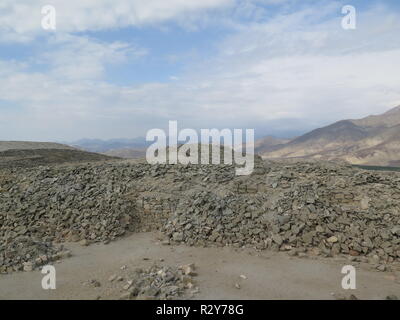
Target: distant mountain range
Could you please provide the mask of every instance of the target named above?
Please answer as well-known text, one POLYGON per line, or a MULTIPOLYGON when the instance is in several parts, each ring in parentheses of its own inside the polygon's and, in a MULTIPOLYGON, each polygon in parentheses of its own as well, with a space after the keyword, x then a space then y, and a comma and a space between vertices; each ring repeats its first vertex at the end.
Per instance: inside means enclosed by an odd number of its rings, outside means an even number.
MULTIPOLYGON (((255 152, 264 158, 273 159, 293 158, 300 159, 343 160, 353 164, 384 166, 400 166, 400 105, 380 115, 372 115, 365 118, 342 120, 327 126, 313 130, 301 136, 291 139, 285 139, 268 136, 255 141, 254 146, 255 152)), ((100 153, 112 156, 126 158, 141 158, 145 156, 146 148, 151 144, 142 137, 132 139, 113 139, 109 140, 91 139, 84 139, 68 144, 74 147, 87 151, 100 153)))
POLYGON ((266 158, 270 159, 289 158, 317 159, 328 160, 344 160, 353 164, 358 164, 384 166, 400 166, 400 105, 380 115, 373 115, 365 118, 353 120, 341 120, 325 127, 319 128, 286 142, 282 143, 271 144, 271 140, 269 136, 265 145, 260 139, 256 143, 256 152, 266 158))
POLYGON ((108 140, 94 139, 82 139, 74 142, 68 143, 71 146, 87 151, 94 152, 103 153, 107 152, 111 150, 122 149, 145 149, 149 144, 144 137, 138 137, 131 139, 112 139, 108 140))

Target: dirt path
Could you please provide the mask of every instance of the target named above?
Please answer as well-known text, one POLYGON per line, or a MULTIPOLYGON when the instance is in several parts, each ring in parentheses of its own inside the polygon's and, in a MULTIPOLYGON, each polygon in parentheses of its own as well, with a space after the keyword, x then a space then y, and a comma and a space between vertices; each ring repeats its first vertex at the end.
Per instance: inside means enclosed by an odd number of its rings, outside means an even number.
POLYGON ((177 265, 195 262, 199 274, 196 278, 201 292, 194 297, 201 299, 334 299, 332 293, 347 295, 353 294, 362 299, 382 299, 391 294, 400 296, 400 273, 390 272, 379 272, 372 270, 365 265, 356 266, 357 274, 357 290, 341 290, 341 267, 351 263, 345 260, 297 258, 288 256, 284 253, 260 252, 250 250, 227 248, 195 248, 183 246, 164 246, 160 244, 153 233, 142 233, 133 235, 107 245, 100 244, 82 247, 75 243, 66 245, 73 253, 72 257, 55 264, 57 275, 57 290, 42 290, 41 285, 42 274, 38 271, 14 273, 10 275, 0 275, 0 299, 97 299, 118 299, 121 294, 121 285, 107 280, 113 274, 122 274, 134 268, 148 266, 155 261, 160 264, 177 265), (102 286, 94 288, 82 285, 84 281, 97 279, 102 286), (235 288, 235 283, 240 283, 240 289, 235 288), (244 275, 248 278, 243 280, 239 275, 244 275), (125 265, 127 270, 120 270, 125 265))

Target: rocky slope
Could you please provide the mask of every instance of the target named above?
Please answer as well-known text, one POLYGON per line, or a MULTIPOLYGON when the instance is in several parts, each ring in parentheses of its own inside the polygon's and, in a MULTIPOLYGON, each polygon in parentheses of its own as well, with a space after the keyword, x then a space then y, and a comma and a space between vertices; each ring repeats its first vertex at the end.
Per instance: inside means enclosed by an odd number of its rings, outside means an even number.
POLYGON ((64 144, 49 142, 44 142, 22 141, 0 141, 0 152, 3 152, 9 150, 27 150, 44 149, 71 150, 76 150, 76 149, 70 146, 64 144))
POLYGON ((70 146, 62 144, 49 142, 5 141, 0 141, 0 168, 17 167, 31 167, 45 165, 86 161, 98 161, 115 159, 117 157, 110 156, 79 150, 70 146))
POLYGON ((254 146, 254 150, 256 154, 262 154, 275 149, 274 148, 274 147, 288 143, 291 139, 276 138, 276 137, 271 136, 267 136, 262 138, 255 141, 254 146))
POLYGON ((127 159, 134 159, 145 158, 146 154, 146 149, 140 149, 126 148, 123 148, 119 149, 112 149, 105 152, 103 152, 103 154, 114 157, 117 157, 127 159))
POLYGON ((115 159, 117 159, 112 157, 96 153, 87 152, 73 149, 26 149, 22 150, 16 149, 12 149, 0 152, 0 168, 19 167, 32 167, 44 165, 49 165, 65 163, 69 163, 91 161, 105 161, 115 159))
POLYGON ((81 241, 85 244, 114 240, 127 232, 161 230, 163 243, 180 242, 190 245, 243 246, 286 251, 294 255, 305 255, 309 253, 331 256, 341 254, 363 257, 383 270, 400 259, 400 174, 393 172, 372 172, 332 163, 284 162, 262 161, 258 159, 252 176, 236 176, 233 165, 151 165, 128 160, 45 167, 0 169, 0 272, 11 272, 24 269, 29 270, 47 262, 70 254, 58 245, 65 241, 81 241))
POLYGON ((295 158, 332 160, 341 159, 353 164, 375 165, 386 166, 400 166, 400 106, 390 110, 382 115, 370 116, 357 120, 343 120, 322 128, 316 129, 285 144, 274 146, 262 154, 265 158, 273 159, 276 158, 295 158))

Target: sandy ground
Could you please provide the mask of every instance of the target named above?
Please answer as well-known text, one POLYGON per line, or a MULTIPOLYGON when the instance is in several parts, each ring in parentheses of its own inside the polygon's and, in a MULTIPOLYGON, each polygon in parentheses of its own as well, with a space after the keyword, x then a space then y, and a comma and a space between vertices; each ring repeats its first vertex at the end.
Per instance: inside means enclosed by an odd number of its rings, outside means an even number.
POLYGON ((278 253, 267 251, 258 252, 250 249, 218 248, 196 248, 184 246, 166 246, 159 244, 154 233, 141 233, 132 235, 106 245, 100 244, 83 247, 75 243, 67 244, 66 247, 72 250, 73 256, 56 264, 57 286, 56 290, 44 290, 41 286, 42 275, 39 270, 28 272, 21 272, 8 275, 0 275, 0 299, 118 299, 122 292, 122 284, 108 281, 109 277, 114 274, 121 275, 137 267, 144 267, 156 262, 160 265, 176 265, 196 263, 198 274, 196 278, 200 291, 194 298, 199 299, 334 299, 332 293, 348 296, 353 294, 360 299, 383 299, 387 296, 393 294, 400 297, 400 272, 377 272, 367 265, 358 265, 342 259, 318 259, 290 257, 284 253, 278 253), (342 276, 341 267, 350 264, 355 265, 357 272, 357 290, 342 290, 341 285, 342 276), (93 288, 82 284, 91 279, 95 279, 102 283, 100 287, 93 288), (240 289, 235 288, 236 283, 240 283, 240 289), (242 279, 239 275, 245 275, 248 279, 242 279), (126 270, 121 270, 121 266, 126 266, 126 270))

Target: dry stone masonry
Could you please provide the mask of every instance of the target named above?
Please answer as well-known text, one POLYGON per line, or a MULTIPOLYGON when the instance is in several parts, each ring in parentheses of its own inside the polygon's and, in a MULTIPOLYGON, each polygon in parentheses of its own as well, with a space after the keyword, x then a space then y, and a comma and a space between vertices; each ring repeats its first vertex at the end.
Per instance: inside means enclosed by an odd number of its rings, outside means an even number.
POLYGON ((70 241, 83 241, 87 244, 95 242, 109 242, 129 232, 161 230, 164 237, 163 243, 184 243, 188 245, 251 247, 287 251, 293 255, 315 254, 325 256, 334 256, 340 254, 365 257, 373 263, 386 264, 400 261, 400 173, 368 171, 346 165, 326 162, 283 162, 263 161, 257 158, 253 174, 246 176, 235 176, 235 167, 227 165, 154 165, 129 161, 113 161, 28 168, 9 168, 0 170, 0 272, 5 273, 22 270, 29 270, 70 254, 61 244, 70 241))

